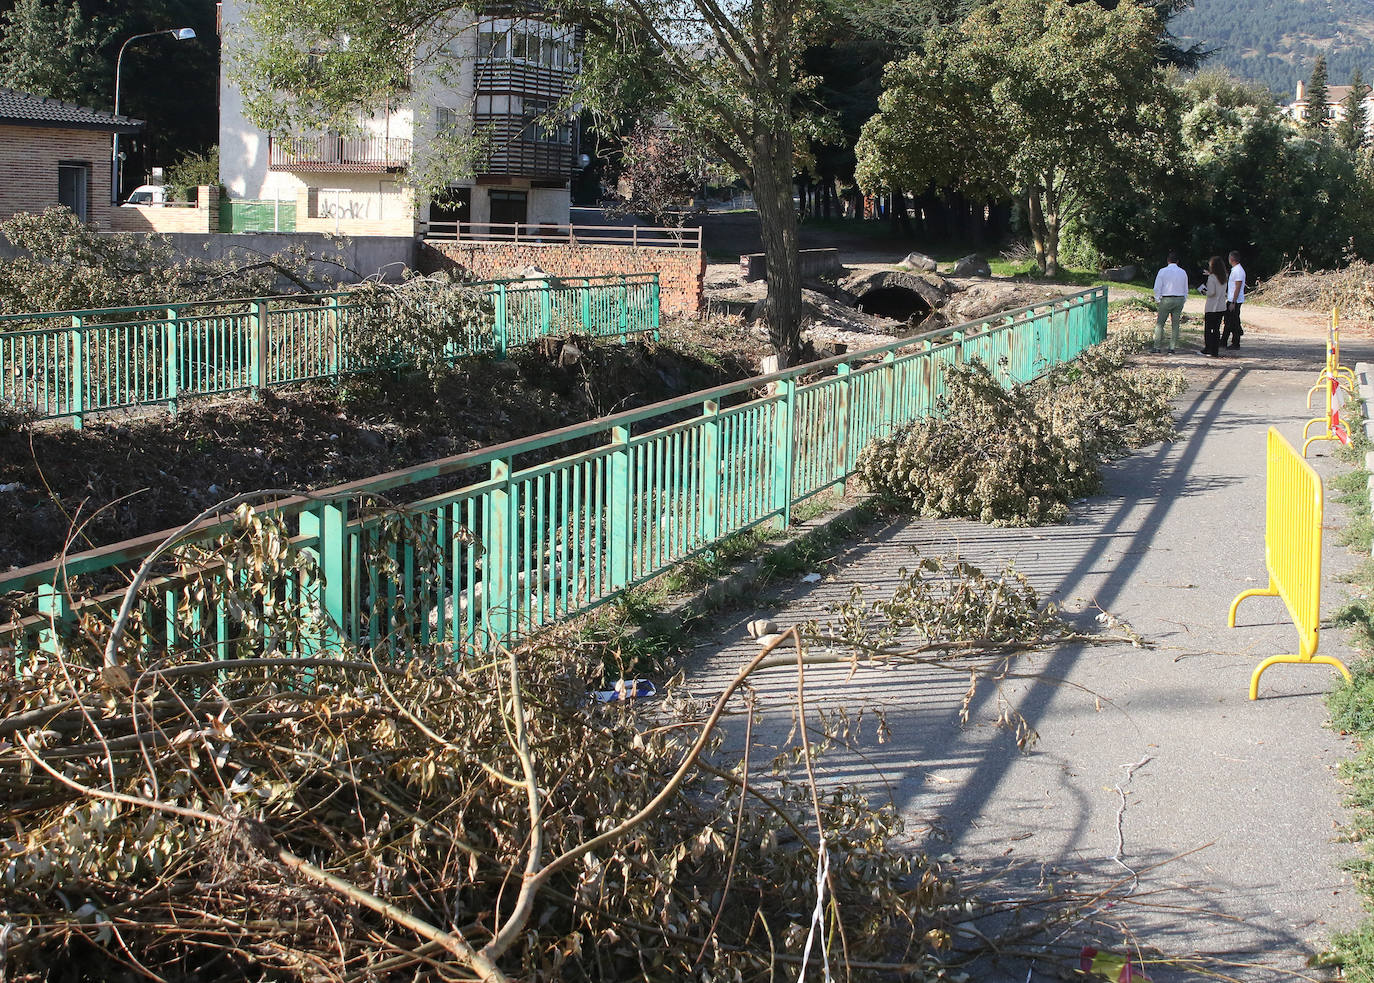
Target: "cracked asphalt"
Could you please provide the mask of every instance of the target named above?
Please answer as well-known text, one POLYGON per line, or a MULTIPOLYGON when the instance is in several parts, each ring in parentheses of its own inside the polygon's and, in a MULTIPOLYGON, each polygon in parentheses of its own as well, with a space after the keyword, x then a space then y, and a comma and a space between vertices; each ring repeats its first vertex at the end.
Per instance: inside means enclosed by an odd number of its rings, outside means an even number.
MULTIPOLYGON (((1062 646, 1029 658, 1038 675, 978 690, 966 726, 958 721, 968 678, 931 669, 808 669, 808 697, 818 706, 883 711, 891 738, 830 751, 822 761, 825 782, 852 781, 900 809, 917 847, 950 860, 972 890, 989 899, 1042 899, 1051 892, 1110 892, 1086 919, 1068 924, 1057 940, 1059 956, 1034 949, 969 966, 971 979, 1031 981, 1062 978, 1063 947, 1088 942, 1154 947, 1178 958, 1202 955, 1208 966, 1242 980, 1292 979, 1330 931, 1353 927, 1362 915, 1359 895, 1341 864, 1356 852, 1339 834, 1346 817, 1336 770, 1351 742, 1326 728, 1325 695, 1339 680, 1328 666, 1278 666, 1265 673, 1258 702, 1246 699, 1250 670, 1267 655, 1295 651, 1296 635, 1280 599, 1247 599, 1234 630, 1226 628, 1227 607, 1237 592, 1266 583, 1263 539, 1265 438, 1271 424, 1300 445, 1306 394, 1322 362, 1321 341, 1249 329, 1243 350, 1219 361, 1184 355, 1163 361, 1186 369, 1191 385, 1178 402, 1179 437, 1109 465, 1104 492, 1076 504, 1065 526, 1000 530, 962 521, 890 521, 843 549, 820 584, 785 583, 759 606, 716 617, 687 672, 693 690, 709 697, 756 649, 744 626, 762 613, 786 626, 821 617, 857 584, 873 595, 889 590, 913 553, 956 554, 992 570, 1010 562, 1084 627, 1094 625, 1100 608, 1127 622, 1151 645, 1062 646), (1000 699, 1008 700, 1040 736, 1027 753, 997 723, 1000 699)), ((755 731, 761 754, 787 738, 795 700, 795 673, 778 669, 755 679, 764 724, 755 731)), ((1359 561, 1335 540, 1343 515, 1328 494, 1322 608, 1325 619, 1343 602, 1339 576, 1359 561)), ((1150 965, 1155 983, 1200 978, 1198 967, 1150 965)), ((1352 658, 1343 631, 1322 632, 1320 652, 1352 658)), ((1327 444, 1317 444, 1311 460, 1327 479, 1341 469, 1327 444)), ((1346 364, 1374 355, 1370 342, 1346 342, 1346 364)))

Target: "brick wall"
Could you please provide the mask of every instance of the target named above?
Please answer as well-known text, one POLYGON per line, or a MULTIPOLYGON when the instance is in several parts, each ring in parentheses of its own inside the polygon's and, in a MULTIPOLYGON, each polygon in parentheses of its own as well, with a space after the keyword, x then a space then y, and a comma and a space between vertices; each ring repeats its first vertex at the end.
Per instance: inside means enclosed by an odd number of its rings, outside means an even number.
POLYGON ((705 267, 705 254, 694 249, 581 245, 563 243, 539 244, 426 240, 419 251, 418 262, 423 273, 458 266, 480 279, 495 279, 517 275, 522 268, 535 264, 550 274, 566 277, 658 272, 661 308, 664 313, 693 314, 702 309, 705 267))
POLYGON ((111 210, 109 227, 115 231, 177 233, 204 233, 217 232, 219 224, 219 187, 202 186, 197 189, 197 200, 194 205, 179 203, 156 206, 136 206, 115 208, 111 210))
POLYGON ((108 227, 110 212, 110 178, 112 135, 106 132, 52 127, 0 126, 0 221, 20 212, 39 212, 59 204, 58 163, 78 162, 90 164, 87 193, 89 221, 98 227, 108 227))

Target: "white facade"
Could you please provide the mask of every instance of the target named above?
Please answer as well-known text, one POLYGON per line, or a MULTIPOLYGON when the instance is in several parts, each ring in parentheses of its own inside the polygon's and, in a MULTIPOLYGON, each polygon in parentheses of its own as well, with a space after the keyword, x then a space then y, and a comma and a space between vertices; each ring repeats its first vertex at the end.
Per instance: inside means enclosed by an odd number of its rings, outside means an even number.
MULTIPOLYGON (((1327 99, 1327 113, 1328 125, 1333 126, 1345 118, 1346 112, 1344 102, 1352 90, 1352 86, 1328 86, 1327 99)), ((1296 121, 1301 122, 1309 118, 1309 102, 1306 96, 1305 85, 1300 79, 1295 86, 1295 99, 1283 106, 1284 111, 1296 121)), ((1365 129, 1365 141, 1374 140, 1374 90, 1367 90, 1363 102, 1366 120, 1365 129)))
POLYGON ((538 126, 531 121, 552 106, 565 90, 557 87, 577 70, 571 36, 539 22, 498 18, 457 20, 434 50, 425 53, 412 81, 411 103, 381 108, 359 122, 361 133, 270 136, 246 119, 241 90, 226 79, 234 45, 243 30, 243 0, 224 0, 221 7, 220 174, 230 199, 310 202, 311 217, 366 221, 396 221, 404 213, 421 222, 431 219, 428 202, 414 203, 406 188, 406 170, 420 165, 439 128, 451 127, 468 136, 475 126, 492 135, 491 151, 477 174, 450 185, 457 207, 433 214, 438 221, 492 222, 569 223, 571 162, 577 150, 574 128, 538 126))

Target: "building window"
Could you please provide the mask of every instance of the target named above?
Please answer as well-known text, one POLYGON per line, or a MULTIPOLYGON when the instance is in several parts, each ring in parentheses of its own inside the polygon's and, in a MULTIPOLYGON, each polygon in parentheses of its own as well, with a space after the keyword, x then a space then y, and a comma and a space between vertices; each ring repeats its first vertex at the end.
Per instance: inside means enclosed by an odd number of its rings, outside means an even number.
POLYGON ((486 28, 478 32, 478 57, 488 59, 503 60, 508 57, 508 32, 504 29, 498 30, 486 28))
POLYGON ((88 221, 89 215, 88 211, 91 165, 87 162, 60 162, 58 166, 58 195, 59 203, 69 208, 82 223, 88 221))
POLYGON ((511 59, 554 69, 571 69, 575 67, 570 36, 562 32, 556 33, 551 26, 534 22, 523 22, 517 27, 494 26, 481 29, 478 34, 478 58, 500 60, 511 59))
POLYGON ((572 122, 565 120, 556 121, 549 118, 556 104, 552 101, 527 98, 523 100, 525 125, 521 138, 530 142, 570 146, 572 142, 572 122))
POLYGON ((435 121, 435 131, 438 136, 459 133, 463 120, 463 116, 459 110, 443 107, 436 107, 434 115, 435 121))

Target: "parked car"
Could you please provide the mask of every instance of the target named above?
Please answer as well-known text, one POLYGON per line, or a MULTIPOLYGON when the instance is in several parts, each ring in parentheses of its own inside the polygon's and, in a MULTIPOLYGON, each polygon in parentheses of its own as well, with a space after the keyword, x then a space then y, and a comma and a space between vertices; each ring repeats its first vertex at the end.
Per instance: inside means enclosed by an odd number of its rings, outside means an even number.
POLYGON ((161 206, 167 203, 167 190, 164 186, 143 185, 136 188, 129 196, 127 200, 123 203, 122 207, 142 207, 161 206))

